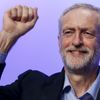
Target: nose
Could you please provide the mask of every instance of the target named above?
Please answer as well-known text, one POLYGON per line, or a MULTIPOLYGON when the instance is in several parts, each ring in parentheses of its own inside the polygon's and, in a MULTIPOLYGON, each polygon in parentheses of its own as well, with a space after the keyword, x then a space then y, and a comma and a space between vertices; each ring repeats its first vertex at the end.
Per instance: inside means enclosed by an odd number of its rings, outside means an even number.
POLYGON ((74 37, 73 38, 72 45, 76 47, 77 48, 78 48, 82 47, 83 43, 83 39, 80 33, 76 33, 74 37))

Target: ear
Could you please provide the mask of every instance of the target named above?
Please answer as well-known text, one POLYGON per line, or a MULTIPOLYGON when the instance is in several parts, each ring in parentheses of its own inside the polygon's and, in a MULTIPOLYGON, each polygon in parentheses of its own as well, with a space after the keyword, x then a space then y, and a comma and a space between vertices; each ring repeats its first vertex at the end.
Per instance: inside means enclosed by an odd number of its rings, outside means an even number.
POLYGON ((60 48, 60 36, 58 34, 58 45, 60 48))
POLYGON ((58 40, 59 52, 61 49, 61 38, 59 34, 58 36, 58 40))

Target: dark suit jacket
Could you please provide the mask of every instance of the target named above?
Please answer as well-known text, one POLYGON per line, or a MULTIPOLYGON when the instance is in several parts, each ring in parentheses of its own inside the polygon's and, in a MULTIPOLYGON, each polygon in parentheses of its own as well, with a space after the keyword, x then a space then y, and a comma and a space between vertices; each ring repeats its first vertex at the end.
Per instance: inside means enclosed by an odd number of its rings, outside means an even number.
MULTIPOLYGON (((61 100, 62 88, 63 88, 64 76, 64 70, 62 70, 62 72, 57 73, 51 76, 50 77, 38 71, 36 71, 28 70, 28 71, 22 74, 18 77, 18 80, 17 80, 13 83, 9 85, 5 86, 0 86, 0 100, 61 100)), ((1 74, 5 65, 3 64, 1 64, 0 67, 0 72, 1 74)), ((99 92, 96 100, 100 100, 100 90, 99 92)))

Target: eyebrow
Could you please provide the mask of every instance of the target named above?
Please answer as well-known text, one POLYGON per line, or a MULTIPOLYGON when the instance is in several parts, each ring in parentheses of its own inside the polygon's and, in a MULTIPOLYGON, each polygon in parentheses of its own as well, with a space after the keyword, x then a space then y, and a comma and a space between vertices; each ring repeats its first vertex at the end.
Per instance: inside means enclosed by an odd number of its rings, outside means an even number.
MULTIPOLYGON (((91 28, 93 27, 86 28, 88 27, 86 27, 78 28, 82 31, 86 31, 89 30, 93 32, 95 32, 95 29, 91 28)), ((62 29, 63 31, 67 30, 71 30, 75 31, 75 28, 73 27, 67 27, 69 26, 65 27, 62 29)))
POLYGON ((67 30, 70 30, 75 31, 75 28, 70 27, 66 27, 62 29, 63 32, 67 30))

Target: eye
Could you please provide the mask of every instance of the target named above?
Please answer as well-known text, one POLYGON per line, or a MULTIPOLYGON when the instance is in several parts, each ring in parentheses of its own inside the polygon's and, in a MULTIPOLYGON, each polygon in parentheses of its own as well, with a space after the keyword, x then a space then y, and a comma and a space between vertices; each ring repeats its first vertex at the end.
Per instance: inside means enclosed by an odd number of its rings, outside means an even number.
POLYGON ((64 32, 63 30, 63 35, 69 36, 73 34, 74 32, 71 30, 65 30, 64 32))
POLYGON ((95 33, 93 32, 85 31, 87 32, 83 32, 83 35, 87 38, 91 38, 95 37, 95 33))

